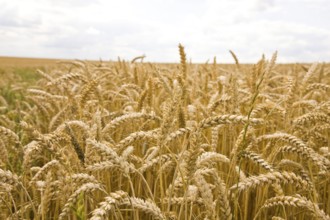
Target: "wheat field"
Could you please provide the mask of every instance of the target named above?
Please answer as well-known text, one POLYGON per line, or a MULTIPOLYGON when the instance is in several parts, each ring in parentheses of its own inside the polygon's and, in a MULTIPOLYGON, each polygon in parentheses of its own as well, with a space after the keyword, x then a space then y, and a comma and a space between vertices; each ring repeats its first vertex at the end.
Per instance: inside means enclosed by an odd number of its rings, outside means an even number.
POLYGON ((324 63, 304 64, 276 64, 276 53, 268 59, 263 56, 255 65, 241 64, 235 54, 231 52, 236 65, 218 65, 216 59, 211 64, 188 64, 184 47, 179 45, 180 64, 163 64, 143 63, 143 57, 137 57, 131 61, 105 62, 65 61, 48 70, 37 70, 38 79, 33 83, 11 80, 11 85, 0 89, 0 219, 7 219, 170 219, 187 220, 194 219, 297 219, 330 219, 330 66, 324 63))

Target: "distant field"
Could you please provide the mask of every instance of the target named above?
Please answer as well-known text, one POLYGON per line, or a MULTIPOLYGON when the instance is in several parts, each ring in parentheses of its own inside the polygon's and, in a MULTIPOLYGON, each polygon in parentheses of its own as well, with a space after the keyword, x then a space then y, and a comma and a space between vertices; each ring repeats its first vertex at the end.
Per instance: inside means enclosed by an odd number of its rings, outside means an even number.
POLYGON ((1 57, 0 55, 0 68, 17 67, 32 67, 49 66, 53 66, 57 64, 60 60, 58 59, 50 59, 32 58, 28 58, 10 57, 1 57))
POLYGON ((31 84, 32 83, 39 79, 40 76, 36 73, 36 69, 49 70, 56 68, 60 60, 56 59, 52 59, 30 58, 8 57, 0 57, 0 88, 3 88, 15 82, 23 82, 31 84))
MULTIPOLYGON (((0 75, 1 79, 0 82, 0 86, 11 84, 13 82, 21 81, 29 83, 35 82, 41 75, 36 73, 38 69, 42 70, 46 72, 50 71, 68 62, 74 62, 74 60, 62 59, 56 59, 36 58, 12 57, 0 56, 0 75)), ((99 61, 87 61, 92 63, 96 63, 99 61)))

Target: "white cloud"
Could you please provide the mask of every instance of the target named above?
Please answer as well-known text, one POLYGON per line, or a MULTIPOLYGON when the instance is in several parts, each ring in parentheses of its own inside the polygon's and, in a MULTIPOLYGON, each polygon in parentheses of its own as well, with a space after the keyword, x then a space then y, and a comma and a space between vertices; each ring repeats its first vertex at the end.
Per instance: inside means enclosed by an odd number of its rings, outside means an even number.
POLYGON ((263 11, 273 8, 275 4, 275 1, 273 0, 255 0, 254 8, 257 10, 262 11, 263 11))
POLYGON ((100 0, 96 1, 82 0, 27 0, 23 1, 15 0, 8 1, 0 0, 0 55, 71 58, 88 59, 115 59, 119 56, 129 59, 145 53, 148 61, 179 62, 177 47, 178 43, 185 45, 188 57, 197 62, 203 62, 217 55, 219 62, 232 62, 232 58, 228 52, 229 49, 234 50, 242 62, 255 62, 264 53, 269 56, 278 49, 280 62, 285 62, 325 60, 329 58, 330 44, 330 31, 329 16, 330 4, 325 0, 227 0, 180 0, 156 0, 152 1, 142 0, 138 1, 128 0, 115 1, 100 0))
POLYGON ((100 35, 101 31, 93 27, 89 27, 86 31, 87 34, 92 35, 100 35))

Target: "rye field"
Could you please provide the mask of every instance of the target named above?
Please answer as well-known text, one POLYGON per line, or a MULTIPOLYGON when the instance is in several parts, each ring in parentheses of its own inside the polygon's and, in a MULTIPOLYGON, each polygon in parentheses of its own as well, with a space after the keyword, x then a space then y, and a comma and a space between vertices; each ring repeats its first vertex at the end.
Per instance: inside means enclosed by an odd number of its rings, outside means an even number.
POLYGON ((162 219, 171 220, 270 219, 274 220, 287 219, 330 219, 330 65, 325 63, 291 64, 276 64, 277 53, 267 58, 262 56, 256 64, 241 64, 235 54, 231 51, 235 64, 218 64, 216 59, 204 64, 188 63, 183 45, 179 45, 178 64, 158 64, 145 62, 141 56, 129 61, 121 60, 114 62, 92 62, 75 60, 59 62, 26 60, 19 64, 17 60, 8 61, 0 60, 0 219, 66 219, 77 220, 126 219, 143 220, 162 219))

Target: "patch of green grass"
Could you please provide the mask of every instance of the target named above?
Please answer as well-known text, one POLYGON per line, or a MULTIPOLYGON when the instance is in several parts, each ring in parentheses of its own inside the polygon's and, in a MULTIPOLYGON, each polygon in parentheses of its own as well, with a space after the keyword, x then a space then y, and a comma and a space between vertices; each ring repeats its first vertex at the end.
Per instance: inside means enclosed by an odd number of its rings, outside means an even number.
MULTIPOLYGON (((8 105, 6 109, 0 113, 6 114, 14 109, 21 109, 16 105, 25 101, 25 92, 27 88, 36 84, 36 83, 41 77, 36 71, 37 68, 9 68, 5 69, 0 69, 0 94, 6 101, 8 105)), ((18 115, 16 116, 11 116, 12 120, 19 121, 18 115)))
POLYGON ((36 68, 15 68, 13 71, 14 75, 19 77, 21 80, 21 81, 25 82, 29 84, 33 84, 40 79, 41 76, 36 72, 36 68))
POLYGON ((24 97, 21 90, 15 90, 9 85, 0 88, 0 94, 7 102, 9 106, 9 107, 15 104, 15 102, 20 101, 18 102, 23 101, 23 97, 24 97))
POLYGON ((23 67, 24 68, 4 69, 0 69, 0 95, 4 98, 5 98, 9 105, 9 106, 13 105, 15 100, 18 101, 22 101, 24 96, 23 94, 24 94, 25 89, 36 84, 36 82, 42 77, 36 72, 37 68, 33 68, 23 67))
POLYGON ((15 67, 13 68, 0 68, 0 76, 1 78, 0 83, 0 87, 4 87, 6 85, 21 83, 28 84, 26 85, 30 86, 36 83, 41 77, 36 70, 39 68, 23 67, 15 67))

